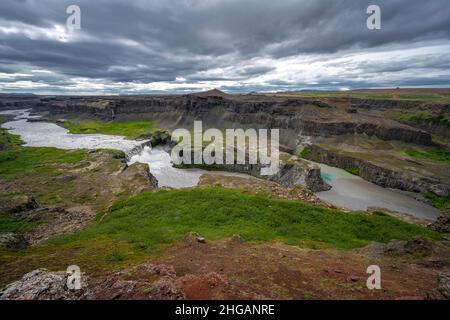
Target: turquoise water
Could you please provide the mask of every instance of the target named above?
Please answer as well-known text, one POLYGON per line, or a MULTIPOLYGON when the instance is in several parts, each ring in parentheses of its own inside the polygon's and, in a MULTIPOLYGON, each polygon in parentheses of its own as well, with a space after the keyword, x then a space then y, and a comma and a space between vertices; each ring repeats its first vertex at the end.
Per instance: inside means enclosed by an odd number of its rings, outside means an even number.
POLYGON ((322 171, 321 172, 321 176, 324 181, 329 184, 334 178, 332 174, 330 173, 326 173, 322 171))
POLYGON ((411 197, 394 190, 381 187, 349 173, 341 169, 317 163, 321 169, 321 173, 323 180, 332 186, 331 190, 323 192, 317 194, 321 199, 338 207, 345 208, 351 210, 361 210, 365 211, 370 207, 376 207, 383 208, 412 215, 420 219, 435 220, 440 215, 440 211, 411 197))

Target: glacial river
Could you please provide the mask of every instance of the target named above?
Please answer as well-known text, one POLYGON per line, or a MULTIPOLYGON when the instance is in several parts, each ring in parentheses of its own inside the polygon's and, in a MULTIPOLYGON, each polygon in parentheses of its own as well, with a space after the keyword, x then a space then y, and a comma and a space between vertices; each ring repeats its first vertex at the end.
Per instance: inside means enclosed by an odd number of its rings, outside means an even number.
POLYGON ((418 218, 431 220, 435 220, 440 214, 440 211, 431 206, 416 200, 415 199, 396 190, 388 189, 378 186, 359 177, 351 174, 344 170, 326 165, 315 163, 321 167, 322 179, 333 187, 330 191, 316 193, 321 199, 336 206, 353 210, 367 210, 368 207, 378 207, 410 214, 418 218))
MULTIPOLYGON (((30 115, 28 110, 9 110, 5 111, 0 111, 0 115, 15 115, 14 120, 3 124, 2 127, 7 129, 13 134, 20 135, 26 146, 39 147, 53 147, 61 149, 116 149, 121 150, 128 154, 133 149, 138 146, 142 145, 145 141, 138 141, 128 140, 121 136, 98 134, 70 134, 67 129, 61 127, 55 124, 46 122, 30 122, 26 119, 33 118, 37 118, 30 115)), ((144 163, 148 164, 151 172, 158 181, 159 187, 168 187, 177 188, 192 187, 197 185, 200 177, 204 172, 203 170, 191 169, 187 170, 177 169, 172 166, 170 155, 164 149, 145 147, 140 153, 132 156, 128 163, 130 165, 136 162, 144 163)))
MULTIPOLYGON (((419 218, 433 220, 439 216, 440 212, 436 209, 415 199, 394 190, 386 189, 364 180, 343 170, 318 163, 321 168, 323 179, 333 187, 330 191, 319 192, 318 196, 323 200, 336 206, 352 210, 365 210, 369 207, 378 207, 409 214, 419 218)), ((127 140, 120 136, 97 134, 71 134, 65 129, 52 123, 42 122, 28 122, 27 118, 32 118, 27 110, 0 111, 0 115, 4 114, 15 115, 14 120, 1 125, 14 134, 20 135, 26 146, 45 147, 54 147, 62 149, 94 149, 105 148, 118 149, 128 153, 137 146, 141 145, 144 141, 127 140)), ((197 186, 200 176, 207 171, 196 169, 185 170, 173 168, 170 155, 164 149, 145 147, 140 153, 132 156, 128 163, 131 164, 137 162, 148 164, 151 171, 158 181, 159 186, 164 186, 176 188, 197 186)))

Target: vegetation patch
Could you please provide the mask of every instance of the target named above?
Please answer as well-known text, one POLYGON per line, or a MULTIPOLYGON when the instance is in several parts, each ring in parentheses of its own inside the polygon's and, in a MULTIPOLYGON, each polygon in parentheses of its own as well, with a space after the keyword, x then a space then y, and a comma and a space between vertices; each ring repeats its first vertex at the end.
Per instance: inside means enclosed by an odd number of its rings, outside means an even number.
POLYGON ((21 175, 33 173, 38 173, 55 176, 61 173, 54 167, 63 163, 72 164, 76 163, 84 159, 87 154, 85 150, 64 150, 48 147, 22 147, 20 148, 12 148, 0 152, 0 178, 14 179, 21 175))
POLYGON ((349 168, 345 168, 345 172, 346 171, 354 175, 360 176, 358 175, 360 175, 360 169, 357 167, 347 167, 349 168))
POLYGON ((116 264, 123 261, 124 259, 123 255, 119 252, 117 251, 110 251, 105 257, 105 261, 111 264, 116 264))
POLYGON ((38 225, 38 221, 25 221, 25 220, 14 217, 4 214, 0 214, 0 233, 22 233, 31 229, 38 225))
POLYGON ((10 134, 6 129, 2 128, 0 128, 0 151, 11 148, 15 146, 18 146, 24 143, 20 138, 20 136, 10 134))
POLYGON ((138 248, 151 252, 157 252, 169 245, 182 239, 187 233, 194 231, 209 239, 217 239, 239 234, 246 240, 259 242, 268 241, 281 241, 291 245, 308 246, 312 243, 343 249, 362 247, 373 241, 386 242, 392 239, 408 239, 415 235, 420 235, 437 239, 439 235, 433 231, 403 222, 390 216, 369 215, 365 213, 350 213, 317 207, 294 201, 273 200, 266 197, 246 194, 238 191, 219 188, 207 188, 176 191, 163 191, 152 193, 144 192, 133 198, 116 203, 104 218, 81 232, 55 240, 55 244, 66 245, 76 241, 88 242, 100 236, 116 240, 126 241, 138 248))
POLYGON ((430 200, 433 206, 439 209, 449 209, 450 207, 450 197, 446 197, 440 196, 432 192, 427 192, 423 194, 426 198, 430 200))
POLYGON ((65 121, 63 126, 68 129, 70 133, 77 134, 94 134, 96 133, 123 136, 129 139, 136 139, 154 132, 155 128, 153 121, 115 122, 95 121, 65 121))
POLYGON ((304 147, 302 151, 300 153, 300 157, 303 158, 307 158, 310 154, 311 156, 312 151, 313 150, 309 147, 304 147))
POLYGON ((420 150, 414 149, 409 149, 404 152, 409 156, 417 158, 422 158, 429 159, 434 161, 445 162, 449 164, 450 164, 450 151, 447 150, 443 148, 437 148, 427 151, 420 150))
POLYGON ((422 113, 420 114, 411 116, 408 121, 410 121, 421 124, 427 124, 440 125, 450 127, 450 121, 447 117, 442 114, 438 115, 426 115, 422 113))

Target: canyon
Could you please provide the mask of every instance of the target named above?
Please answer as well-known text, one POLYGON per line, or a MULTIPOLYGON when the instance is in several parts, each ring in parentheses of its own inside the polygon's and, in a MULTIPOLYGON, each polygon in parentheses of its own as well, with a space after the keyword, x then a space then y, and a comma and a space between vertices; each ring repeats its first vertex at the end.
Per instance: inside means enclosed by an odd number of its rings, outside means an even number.
POLYGON ((202 120, 206 128, 280 128, 281 151, 295 155, 305 147, 311 147, 314 152, 306 158, 342 168, 357 167, 363 178, 381 186, 415 192, 432 192, 440 196, 449 197, 450 174, 448 164, 408 156, 404 152, 411 149, 425 152, 439 148, 448 150, 448 123, 420 123, 411 121, 417 114, 428 117, 439 116, 449 119, 450 104, 434 103, 423 101, 377 99, 333 98, 315 98, 278 94, 254 94, 228 95, 216 89, 202 93, 184 95, 160 96, 56 97, 27 97, 2 100, 0 108, 32 108, 46 119, 52 121, 64 119, 97 119, 120 122, 146 119, 154 121, 158 127, 168 130, 179 128, 191 129, 195 120, 202 120))

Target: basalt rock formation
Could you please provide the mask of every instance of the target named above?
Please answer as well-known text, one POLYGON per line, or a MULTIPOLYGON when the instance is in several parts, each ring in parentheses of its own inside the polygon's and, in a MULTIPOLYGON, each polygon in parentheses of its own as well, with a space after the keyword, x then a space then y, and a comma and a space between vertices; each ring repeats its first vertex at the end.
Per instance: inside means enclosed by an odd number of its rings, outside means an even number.
POLYGON ((161 124, 173 127, 192 125, 193 120, 202 120, 207 125, 214 127, 222 127, 231 125, 238 128, 248 124, 258 128, 279 128, 289 131, 288 135, 297 134, 310 135, 314 136, 356 134, 374 135, 384 140, 396 140, 426 145, 433 144, 431 135, 425 131, 400 123, 380 118, 367 117, 363 115, 352 118, 343 115, 347 111, 338 109, 335 105, 314 99, 286 98, 263 96, 212 96, 186 95, 184 96, 162 96, 110 98, 106 99, 96 98, 84 98, 65 100, 55 100, 41 102, 36 105, 37 110, 46 111, 55 116, 95 117, 104 119, 133 120, 146 118, 154 119, 161 124))

